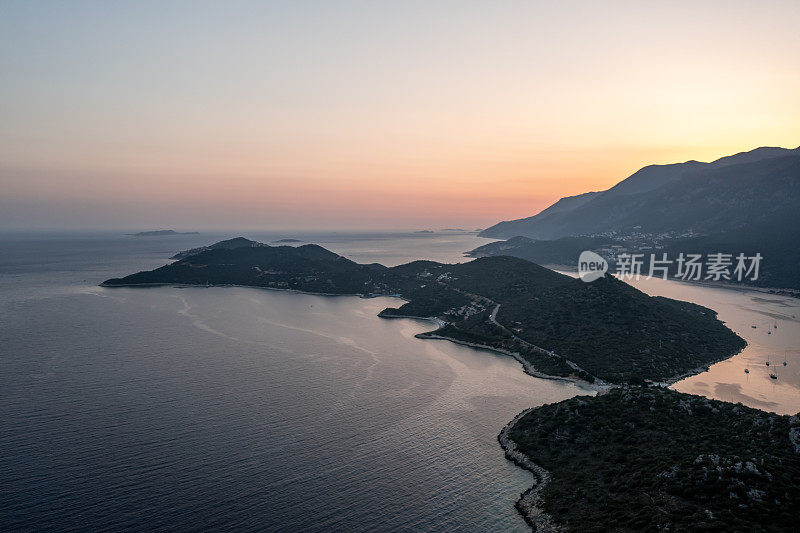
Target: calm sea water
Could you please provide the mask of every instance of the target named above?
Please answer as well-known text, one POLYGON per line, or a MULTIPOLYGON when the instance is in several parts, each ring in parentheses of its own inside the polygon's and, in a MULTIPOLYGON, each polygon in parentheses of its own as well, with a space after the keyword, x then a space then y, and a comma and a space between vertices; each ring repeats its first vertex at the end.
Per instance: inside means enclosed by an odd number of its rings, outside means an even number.
MULTIPOLYGON (((232 236, 207 235, 139 238, 116 235, 3 235, 0 243, 0 530, 409 530, 527 531, 512 504, 531 483, 530 475, 505 461, 495 435, 519 410, 588 392, 575 386, 528 377, 511 358, 438 341, 414 339, 414 334, 434 327, 423 321, 379 319, 377 312, 400 301, 388 298, 323 297, 243 288, 199 288, 103 289, 96 285, 106 278, 163 265, 174 252, 232 236)), ((654 280, 637 285, 644 291, 694 301, 720 311, 720 317, 752 343, 742 354, 674 387, 783 413, 800 411, 800 326, 797 300, 654 280), (770 354, 781 379, 770 380, 762 360, 770 354)), ((318 243, 358 261, 394 265, 421 258, 452 262, 463 260, 461 253, 487 241, 470 235, 368 234, 247 234, 264 242, 290 236, 318 243)))
MULTIPOLYGON (((103 289, 96 285, 106 278, 164 264, 174 251, 218 240, 207 235, 153 238, 96 235, 92 236, 3 236, 0 248, 0 530, 410 530, 526 531, 512 504, 532 478, 505 460, 495 436, 516 413, 530 406, 557 401, 585 392, 572 385, 530 378, 512 359, 439 341, 415 340, 414 334, 434 327, 423 321, 379 319, 379 310, 401 302, 388 298, 323 297, 244 288, 103 289)), ((419 258, 454 261, 481 240, 469 235, 302 235, 357 260, 396 264, 419 258)), ((251 235, 264 240, 297 235, 251 235)))
POLYGON ((748 346, 738 355, 711 366, 709 370, 676 383, 672 388, 683 392, 702 395, 730 402, 740 402, 749 406, 782 414, 795 414, 800 412, 800 299, 747 290, 736 290, 695 285, 673 281, 639 279, 632 281, 632 285, 650 294, 696 302, 718 312, 718 317, 748 342, 748 346), (770 378, 772 372, 778 379, 770 378))

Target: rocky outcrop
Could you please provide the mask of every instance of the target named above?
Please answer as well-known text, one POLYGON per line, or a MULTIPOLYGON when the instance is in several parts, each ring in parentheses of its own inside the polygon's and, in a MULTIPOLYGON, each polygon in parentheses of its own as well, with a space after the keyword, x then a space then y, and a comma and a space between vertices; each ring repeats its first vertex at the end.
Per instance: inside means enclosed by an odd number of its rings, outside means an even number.
POLYGON ((498 440, 505 453, 506 458, 518 466, 531 472, 535 479, 534 485, 522 493, 515 506, 518 511, 533 530, 539 533, 552 533, 564 531, 564 529, 553 521, 552 517, 546 513, 539 507, 541 500, 541 492, 550 479, 550 473, 546 470, 532 461, 525 455, 519 452, 516 445, 509 435, 515 423, 533 409, 529 409, 519 414, 505 426, 498 436, 498 440))

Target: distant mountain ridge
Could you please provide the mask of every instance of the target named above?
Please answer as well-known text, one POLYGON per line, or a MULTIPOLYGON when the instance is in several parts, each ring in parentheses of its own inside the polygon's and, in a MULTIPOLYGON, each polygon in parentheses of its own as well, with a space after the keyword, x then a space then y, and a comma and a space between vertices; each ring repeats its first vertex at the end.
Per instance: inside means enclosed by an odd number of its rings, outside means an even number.
POLYGON ((670 233, 678 235, 697 234, 706 235, 736 231, 744 228, 769 231, 788 225, 800 226, 800 148, 761 147, 706 163, 695 161, 674 164, 646 166, 609 189, 563 198, 534 216, 522 219, 501 222, 481 232, 479 236, 499 238, 522 236, 538 239, 556 239, 569 236, 640 232, 659 234, 670 233))

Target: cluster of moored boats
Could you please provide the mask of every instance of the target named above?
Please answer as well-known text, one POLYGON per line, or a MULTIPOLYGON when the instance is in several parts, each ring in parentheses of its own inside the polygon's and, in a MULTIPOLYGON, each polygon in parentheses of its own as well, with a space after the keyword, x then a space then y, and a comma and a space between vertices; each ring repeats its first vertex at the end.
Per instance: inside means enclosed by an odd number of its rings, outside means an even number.
MULTIPOLYGON (((778 378, 777 374, 773 372, 771 372, 768 376, 772 379, 777 380, 778 378)), ((765 363, 766 366, 770 368, 771 364, 769 357, 768 357, 766 362, 765 363)), ((783 366, 787 366, 788 364, 786 357, 782 364, 783 366)), ((749 374, 750 372, 749 368, 745 368, 744 373, 749 374)))
MULTIPOLYGON (((772 330, 778 328, 777 321, 773 322, 773 328, 770 328, 766 333, 772 335, 772 330)), ((778 377, 775 372, 771 372, 769 375, 770 378, 777 381, 778 377)), ((768 368, 771 365, 769 356, 768 356, 765 364, 768 368)), ((787 366, 787 360, 786 355, 783 362, 783 366, 787 366)), ((750 371, 749 368, 745 368, 744 372, 749 375, 750 371)), ((751 328, 756 329, 758 326, 754 324, 751 328)))

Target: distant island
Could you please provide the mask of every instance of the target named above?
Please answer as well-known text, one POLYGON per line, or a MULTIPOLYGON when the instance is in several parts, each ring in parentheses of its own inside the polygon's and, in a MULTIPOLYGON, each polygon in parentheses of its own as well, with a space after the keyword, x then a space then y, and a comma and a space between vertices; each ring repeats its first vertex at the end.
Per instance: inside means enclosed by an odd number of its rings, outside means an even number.
POLYGON ((441 328, 417 335, 485 348, 515 357, 532 376, 594 383, 598 396, 582 396, 522 412, 497 436, 509 460, 533 472, 537 484, 523 493, 515 506, 531 526, 542 531, 681 530, 751 531, 792 530, 800 513, 800 419, 668 390, 664 385, 682 376, 703 371, 711 363, 734 355, 746 342, 720 322, 712 310, 691 303, 647 295, 610 276, 588 284, 516 257, 491 256, 458 265, 419 260, 392 268, 377 264, 359 264, 316 245, 271 246, 241 238, 216 243, 163 267, 105 281, 105 287, 169 285, 238 285, 326 294, 383 295, 403 296, 407 303, 381 311, 380 317, 438 318, 441 328))
POLYGON ((177 232, 173 230, 156 230, 152 231, 145 231, 126 235, 130 235, 140 237, 164 236, 183 235, 192 235, 199 234, 199 232, 177 232))
POLYGON ((416 231, 413 233, 420 234, 432 234, 435 232, 431 230, 418 230, 420 231, 416 231))
POLYGON ((292 238, 284 238, 277 240, 276 240, 272 242, 281 243, 297 243, 302 242, 304 241, 298 239, 292 238))

